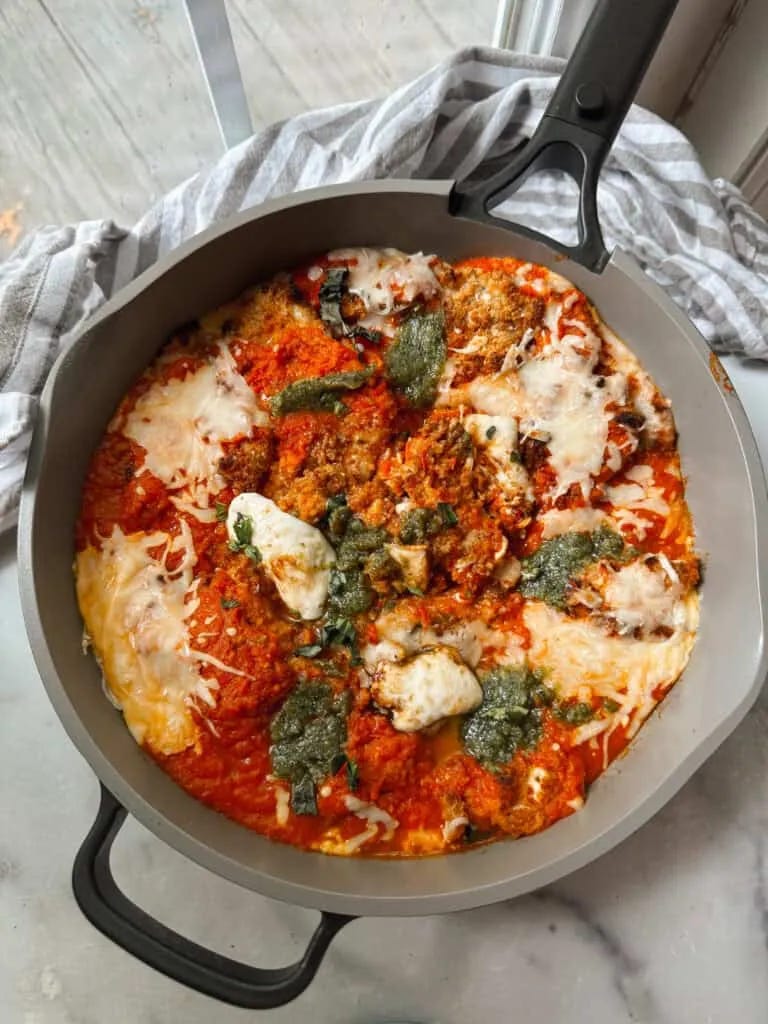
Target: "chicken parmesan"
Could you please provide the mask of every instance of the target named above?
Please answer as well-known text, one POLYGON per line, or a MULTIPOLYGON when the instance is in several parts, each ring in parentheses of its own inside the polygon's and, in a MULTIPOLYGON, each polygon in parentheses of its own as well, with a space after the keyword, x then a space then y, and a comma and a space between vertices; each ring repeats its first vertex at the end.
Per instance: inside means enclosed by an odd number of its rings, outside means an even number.
POLYGON ((256 286, 224 307, 178 330, 121 402, 89 466, 79 519, 75 573, 86 638, 103 671, 104 687, 138 744, 182 787, 205 804, 271 839, 330 854, 392 856, 436 854, 539 831, 581 808, 589 786, 624 749, 686 667, 697 632, 699 569, 670 404, 626 345, 611 332, 584 294, 552 270, 511 258, 444 259, 389 249, 351 248, 332 252, 256 286))

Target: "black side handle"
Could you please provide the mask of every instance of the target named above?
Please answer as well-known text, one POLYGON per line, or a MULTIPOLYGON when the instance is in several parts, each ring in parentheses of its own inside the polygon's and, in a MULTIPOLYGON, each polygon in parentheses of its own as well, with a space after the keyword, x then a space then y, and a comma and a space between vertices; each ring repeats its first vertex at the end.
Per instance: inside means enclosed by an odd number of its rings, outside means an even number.
POLYGON ((679 0, 598 0, 541 120, 530 140, 505 168, 481 183, 457 182, 451 194, 450 209, 453 214, 503 226, 547 244, 597 273, 602 270, 608 259, 597 215, 597 182, 603 163, 679 0), (519 188, 531 173, 545 169, 561 170, 571 176, 579 186, 580 195, 577 219, 578 244, 567 246, 535 230, 492 216, 491 210, 519 188))
POLYGON ((100 805, 95 822, 77 854, 72 875, 74 895, 83 913, 96 928, 122 948, 155 969, 180 983, 221 1001, 249 1009, 269 1009, 285 1004, 298 996, 312 981, 330 943, 343 926, 355 918, 324 912, 300 962, 278 969, 258 969, 212 952, 165 927, 136 906, 118 889, 110 869, 110 850, 127 812, 108 790, 102 786, 100 805))

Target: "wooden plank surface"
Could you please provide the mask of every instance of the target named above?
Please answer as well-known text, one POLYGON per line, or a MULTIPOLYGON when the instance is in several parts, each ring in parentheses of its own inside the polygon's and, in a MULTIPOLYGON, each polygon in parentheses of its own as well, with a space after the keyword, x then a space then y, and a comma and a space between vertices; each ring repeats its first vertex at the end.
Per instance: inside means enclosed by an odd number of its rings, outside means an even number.
MULTIPOLYGON (((221 155, 221 147, 183 8, 177 0, 6 0, 0 4, 0 257, 8 253, 20 235, 42 224, 108 217, 128 226, 159 196, 221 155)), ((228 10, 255 128, 311 108, 380 95, 422 72, 458 47, 490 41, 496 0, 335 0, 228 0, 228 10)))

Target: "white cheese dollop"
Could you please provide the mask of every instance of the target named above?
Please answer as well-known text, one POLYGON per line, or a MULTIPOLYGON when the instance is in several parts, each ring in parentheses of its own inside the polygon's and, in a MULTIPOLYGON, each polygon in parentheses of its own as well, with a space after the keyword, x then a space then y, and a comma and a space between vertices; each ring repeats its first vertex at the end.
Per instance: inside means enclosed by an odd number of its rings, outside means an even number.
POLYGON ((230 539, 236 539, 234 529, 239 514, 252 523, 252 542, 262 556, 264 570, 274 582, 280 596, 288 608, 295 611, 302 619, 311 620, 320 617, 327 598, 331 569, 335 561, 335 553, 320 531, 304 521, 284 512, 271 500, 258 493, 247 492, 239 495, 230 504, 227 517, 227 529, 230 539))
POLYGON ((482 689, 474 674, 462 661, 455 649, 442 645, 426 650, 404 662, 380 662, 371 683, 371 691, 377 704, 392 711, 392 725, 401 732, 415 732, 452 715, 467 713, 477 707, 482 701, 482 689))

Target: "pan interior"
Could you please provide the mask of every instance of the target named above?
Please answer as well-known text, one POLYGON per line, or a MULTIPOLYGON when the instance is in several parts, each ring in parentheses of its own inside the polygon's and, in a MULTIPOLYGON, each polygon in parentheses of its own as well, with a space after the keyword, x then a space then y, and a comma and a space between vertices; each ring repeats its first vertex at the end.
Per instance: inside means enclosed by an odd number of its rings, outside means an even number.
POLYGON ((763 670, 760 531, 767 523, 759 464, 739 403, 713 379, 704 342, 631 262, 619 256, 598 276, 505 229, 453 218, 447 213, 446 185, 407 182, 319 190, 310 198, 294 197, 239 216, 233 224, 208 232, 133 283, 100 313, 63 358, 46 389, 25 487, 20 534, 20 561, 25 614, 35 656, 48 692, 70 735, 105 784, 145 824, 165 840, 218 873, 265 894, 303 904, 348 913, 417 914, 467 908, 528 891, 582 865, 624 838, 664 803, 737 722, 757 694, 763 670), (352 245, 391 246, 455 259, 476 255, 511 255, 549 265, 585 290, 612 329, 627 342, 672 401, 680 436, 681 457, 705 570, 699 638, 684 676, 633 743, 628 756, 617 761, 592 789, 584 810, 538 835, 461 854, 417 860, 381 861, 327 857, 275 844, 227 820, 186 795, 134 743, 120 717, 103 696, 98 668, 81 650, 81 622, 74 595, 72 539, 87 463, 118 401, 173 328, 235 296, 247 285, 328 249, 352 245))

